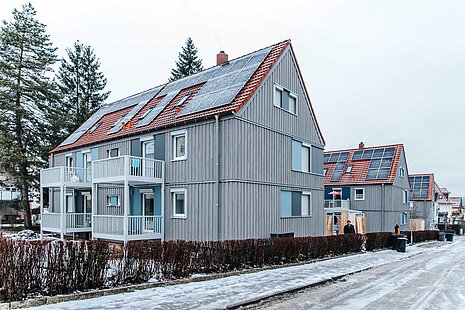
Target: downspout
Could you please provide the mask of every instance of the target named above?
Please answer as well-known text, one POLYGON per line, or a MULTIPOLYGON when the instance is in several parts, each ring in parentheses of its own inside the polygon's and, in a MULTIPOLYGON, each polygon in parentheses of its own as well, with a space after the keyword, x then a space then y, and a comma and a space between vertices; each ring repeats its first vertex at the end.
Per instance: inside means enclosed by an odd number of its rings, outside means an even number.
POLYGON ((384 224, 385 218, 384 214, 385 212, 385 186, 386 185, 382 184, 382 188, 381 205, 381 229, 382 233, 384 230, 385 222, 384 224))
POLYGON ((220 214, 220 206, 219 202, 220 190, 219 186, 220 176, 220 169, 219 138, 219 121, 220 115, 216 113, 215 118, 215 153, 216 161, 215 166, 216 164, 215 175, 215 194, 214 192, 215 198, 214 196, 215 205, 217 213, 217 240, 220 240, 221 233, 220 226, 221 217, 220 214))

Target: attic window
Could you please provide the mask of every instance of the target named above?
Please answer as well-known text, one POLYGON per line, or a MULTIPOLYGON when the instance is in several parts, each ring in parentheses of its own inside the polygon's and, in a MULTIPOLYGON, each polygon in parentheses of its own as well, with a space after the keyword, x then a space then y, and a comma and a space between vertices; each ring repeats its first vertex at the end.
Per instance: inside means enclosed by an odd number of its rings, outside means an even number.
POLYGON ((142 114, 139 118, 139 120, 140 120, 146 117, 154 108, 155 107, 152 107, 150 108, 142 114))
POLYGON ((100 122, 96 124, 89 130, 89 133, 93 133, 102 123, 103 122, 100 122))
POLYGON ((293 93, 279 85, 275 84, 274 91, 274 104, 275 106, 287 111, 288 112, 293 114, 297 114, 297 95, 293 93))
POLYGON ((351 173, 352 169, 352 166, 348 166, 346 169, 346 173, 348 174, 351 173))
POLYGON ((189 93, 186 93, 182 99, 176 104, 175 103, 175 107, 181 107, 187 100, 192 94, 192 92, 187 92, 189 93))

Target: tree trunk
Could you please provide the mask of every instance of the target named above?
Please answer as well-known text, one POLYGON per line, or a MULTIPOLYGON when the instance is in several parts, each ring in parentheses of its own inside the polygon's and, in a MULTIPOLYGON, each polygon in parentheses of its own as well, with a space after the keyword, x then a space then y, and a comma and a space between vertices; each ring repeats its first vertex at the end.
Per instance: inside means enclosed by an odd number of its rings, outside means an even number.
POLYGON ((23 184, 21 190, 21 208, 23 209, 24 213, 24 225, 26 229, 32 229, 31 210, 30 211, 29 198, 29 192, 27 184, 23 184))

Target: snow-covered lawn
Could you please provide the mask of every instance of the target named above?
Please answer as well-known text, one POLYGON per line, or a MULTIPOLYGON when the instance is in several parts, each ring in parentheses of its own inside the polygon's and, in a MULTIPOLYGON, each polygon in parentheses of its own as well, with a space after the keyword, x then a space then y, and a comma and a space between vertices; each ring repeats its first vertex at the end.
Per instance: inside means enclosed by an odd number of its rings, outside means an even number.
MULTIPOLYGON (((296 266, 267 270, 201 282, 196 282, 155 288, 120 294, 43 306, 36 309, 165 309, 224 308, 228 306, 248 300, 258 298, 291 289, 310 285, 328 279, 397 261, 420 254, 436 251, 441 244, 441 251, 455 244, 436 241, 435 245, 427 244, 415 245, 407 248, 407 253, 400 253, 390 250, 371 252, 332 259, 296 266)), ((464 239, 459 237, 454 243, 463 243, 464 239)))

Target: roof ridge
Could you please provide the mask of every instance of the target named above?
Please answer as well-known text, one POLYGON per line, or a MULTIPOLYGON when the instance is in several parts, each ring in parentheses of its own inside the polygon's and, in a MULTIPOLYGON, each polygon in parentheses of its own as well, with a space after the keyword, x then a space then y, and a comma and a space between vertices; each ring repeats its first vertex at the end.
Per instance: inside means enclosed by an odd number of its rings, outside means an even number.
POLYGON ((365 147, 362 149, 356 148, 344 149, 332 150, 326 151, 323 153, 333 153, 347 151, 353 151, 370 149, 374 149, 384 147, 393 147, 402 146, 403 148, 403 143, 399 143, 395 144, 381 145, 365 147))

